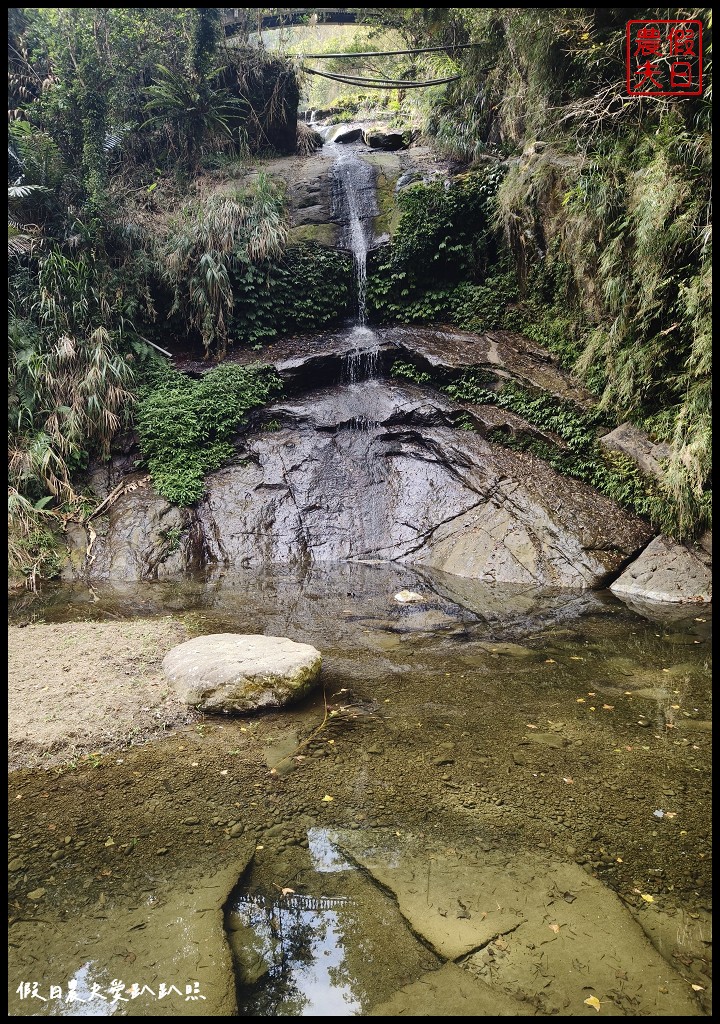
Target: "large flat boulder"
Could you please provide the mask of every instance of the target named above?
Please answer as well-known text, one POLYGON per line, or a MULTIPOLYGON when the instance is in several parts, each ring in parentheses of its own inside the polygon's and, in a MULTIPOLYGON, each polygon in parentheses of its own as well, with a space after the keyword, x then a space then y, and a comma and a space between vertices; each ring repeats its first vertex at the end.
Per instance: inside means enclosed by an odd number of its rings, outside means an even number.
POLYGON ((702 546, 689 547, 661 536, 655 538, 640 555, 611 585, 610 589, 619 597, 637 598, 642 600, 675 603, 709 603, 712 599, 712 584, 711 557, 702 546))
POLYGON ((233 713, 245 713, 268 707, 280 707, 306 696, 316 682, 321 668, 321 654, 314 647, 285 638, 251 634, 212 634, 190 640, 172 649, 163 660, 163 671, 182 701, 206 711, 233 713))

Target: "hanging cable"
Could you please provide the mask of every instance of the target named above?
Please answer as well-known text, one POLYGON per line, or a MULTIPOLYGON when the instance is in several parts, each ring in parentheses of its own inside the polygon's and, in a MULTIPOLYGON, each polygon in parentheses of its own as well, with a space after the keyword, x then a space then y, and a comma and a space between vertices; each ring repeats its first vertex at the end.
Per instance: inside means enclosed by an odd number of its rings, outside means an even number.
POLYGON ((380 51, 360 53, 348 53, 330 54, 326 53, 316 54, 297 54, 303 59, 328 59, 370 57, 396 55, 436 52, 461 49, 476 48, 483 44, 475 43, 469 43, 465 44, 453 44, 446 46, 440 46, 414 49, 391 51, 380 51))
POLYGON ((388 89, 397 88, 406 89, 427 87, 444 84, 458 80, 462 76, 458 74, 450 77, 420 82, 415 82, 404 80, 380 79, 376 80, 325 73, 313 69, 307 68, 303 65, 302 70, 309 74, 315 75, 347 84, 372 88, 384 88, 388 89))

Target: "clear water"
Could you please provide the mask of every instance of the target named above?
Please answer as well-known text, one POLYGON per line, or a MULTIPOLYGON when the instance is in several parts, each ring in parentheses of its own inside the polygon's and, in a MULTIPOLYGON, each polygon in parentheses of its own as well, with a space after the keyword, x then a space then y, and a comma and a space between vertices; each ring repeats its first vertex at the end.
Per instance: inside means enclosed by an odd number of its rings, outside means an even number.
MULTIPOLYGON (((361 1015, 442 962, 409 928, 393 899, 356 867, 333 841, 337 831, 397 841, 400 867, 403 847, 538 854, 587 863, 607 887, 632 902, 649 893, 664 910, 704 914, 709 901, 710 661, 711 617, 707 609, 633 609, 606 593, 556 593, 479 585, 394 565, 350 563, 297 570, 276 569, 132 586, 61 587, 14 601, 10 617, 17 622, 113 619, 171 613, 182 616, 193 632, 261 632, 310 642, 322 650, 324 690, 295 708, 256 718, 206 720, 171 737, 65 774, 13 773, 10 829, 22 856, 45 864, 38 880, 51 894, 32 924, 14 926, 13 969, 45 981, 76 977, 91 962, 94 980, 133 972, 101 957, 95 939, 109 930, 108 949, 127 909, 147 893, 183 893, 233 855, 228 824, 239 819, 257 848, 252 864, 229 895, 224 918, 239 914, 267 968, 248 984, 237 967, 239 1016, 361 1015), (87 843, 59 862, 50 862, 47 822, 87 843), (139 847, 127 858, 102 851, 107 836, 141 836, 139 847), (296 752, 257 771, 257 758, 271 748, 296 752), (422 594, 423 603, 402 605, 393 596, 403 588, 422 594), (196 829, 182 824, 190 814, 200 819, 196 829), (159 861, 154 852, 161 845, 171 852, 159 861)), ((68 1009, 15 1001, 10 1008, 15 1015, 68 1015, 68 1009)), ((118 931, 118 949, 132 950, 132 935, 118 931)))

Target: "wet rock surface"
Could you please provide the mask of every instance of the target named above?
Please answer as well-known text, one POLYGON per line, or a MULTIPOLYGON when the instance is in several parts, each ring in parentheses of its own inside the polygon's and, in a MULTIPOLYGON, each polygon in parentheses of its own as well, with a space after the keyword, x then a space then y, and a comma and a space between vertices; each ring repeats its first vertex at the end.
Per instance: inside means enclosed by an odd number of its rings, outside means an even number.
POLYGON ((453 426, 464 407, 426 388, 389 381, 369 380, 353 385, 336 385, 273 404, 263 413, 276 429, 252 431, 241 440, 237 462, 207 477, 207 497, 191 510, 175 510, 145 488, 139 503, 135 491, 121 496, 109 511, 104 536, 98 534, 84 571, 94 578, 162 578, 172 572, 212 564, 232 566, 371 558, 408 562, 455 575, 495 583, 584 588, 597 586, 646 544, 652 534, 647 526, 589 487, 560 475, 532 455, 514 452, 453 426), (169 551, 167 518, 182 524, 173 551, 169 551))
POLYGON ((314 647, 281 637, 237 634, 211 634, 187 641, 170 650, 161 663, 166 677, 181 700, 204 711, 235 713, 251 712, 259 709, 280 707, 306 696, 317 680, 321 667, 321 654, 314 647))
POLYGON ((674 542, 665 537, 656 537, 633 563, 612 584, 610 589, 620 597, 650 601, 673 603, 709 603, 712 599, 712 580, 711 557, 705 549, 699 546, 692 547, 674 542))

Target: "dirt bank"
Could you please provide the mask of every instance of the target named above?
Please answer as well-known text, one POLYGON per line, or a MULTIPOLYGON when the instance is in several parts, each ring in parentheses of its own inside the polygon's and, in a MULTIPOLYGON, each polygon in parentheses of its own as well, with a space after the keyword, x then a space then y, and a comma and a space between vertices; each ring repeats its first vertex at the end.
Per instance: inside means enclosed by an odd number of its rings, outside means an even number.
POLYGON ((53 624, 36 623, 9 627, 9 769, 62 764, 93 753, 135 745, 173 726, 193 720, 197 715, 170 694, 161 669, 161 661, 169 649, 189 637, 184 624, 168 616, 160 618, 112 623, 84 622, 53 624))

